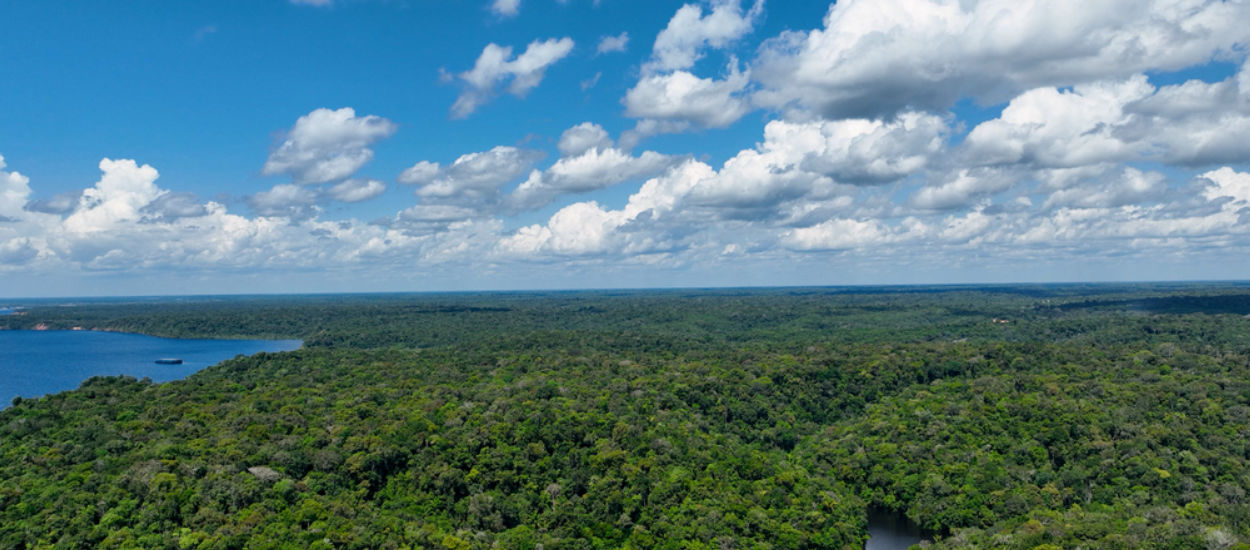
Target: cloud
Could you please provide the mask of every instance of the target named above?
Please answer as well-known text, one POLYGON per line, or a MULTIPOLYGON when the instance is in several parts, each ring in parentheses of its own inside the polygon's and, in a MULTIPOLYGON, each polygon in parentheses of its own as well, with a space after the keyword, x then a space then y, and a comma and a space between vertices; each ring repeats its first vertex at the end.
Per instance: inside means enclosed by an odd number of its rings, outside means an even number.
POLYGON ((944 152, 948 130, 945 118, 921 113, 905 113, 891 121, 858 120, 794 122, 772 121, 766 125, 763 142, 754 148, 742 150, 725 162, 721 169, 690 188, 683 200, 692 205, 716 210, 718 216, 741 219, 777 218, 784 216, 789 204, 804 201, 823 201, 854 191, 852 186, 886 183, 922 172, 944 152))
POLYGON ((1246 61, 1235 76, 1213 83, 1191 80, 1181 84, 1161 87, 1152 95, 1126 105, 1125 110, 1133 116, 1132 123, 1116 129, 1122 139, 1137 144, 1140 155, 1176 165, 1193 166, 1245 162, 1250 156, 1250 61, 1246 61))
POLYGON ((596 52, 600 55, 615 52, 622 52, 626 51, 629 40, 629 36, 627 32, 622 32, 618 35, 614 36, 610 35, 602 36, 598 43, 596 52))
POLYGON ((679 133, 693 129, 724 128, 734 123, 753 108, 745 96, 751 78, 749 71, 740 71, 738 59, 730 55, 726 75, 721 79, 699 77, 690 71, 704 55, 704 50, 725 48, 750 31, 763 9, 763 0, 757 0, 748 12, 743 13, 740 0, 716 0, 711 3, 711 11, 705 14, 701 6, 690 4, 683 4, 656 38, 650 59, 642 66, 640 79, 622 100, 626 116, 640 119, 633 129, 622 135, 621 141, 623 148, 630 149, 645 138, 662 133, 679 133))
POLYGON ((1162 207, 1139 207, 1128 206, 1117 208, 1059 208, 1049 215, 1031 218, 1027 227, 1017 227, 1004 239, 1015 244, 1058 250, 1068 243, 1077 243, 1088 248, 1090 254, 1115 250, 1116 244, 1128 242, 1137 246, 1148 245, 1155 250, 1187 246, 1190 240, 1219 235, 1236 234, 1240 216, 1235 211, 1223 210, 1208 214, 1169 216, 1162 207))
POLYGON ((831 219, 816 225, 789 230, 782 237, 783 244, 792 249, 808 251, 819 250, 835 250, 864 247, 888 243, 892 238, 887 229, 878 220, 831 219))
POLYGON ((438 254, 441 261, 471 261, 480 260, 488 256, 499 237, 500 221, 483 216, 477 209, 445 204, 418 204, 400 211, 392 217, 374 223, 402 233, 407 236, 423 240, 438 239, 442 242, 438 254), (465 239, 457 243, 453 239, 465 239))
POLYGON ((1109 208, 1136 204, 1160 198, 1167 188, 1166 176, 1157 172, 1146 172, 1130 167, 1125 167, 1117 176, 1106 181, 1095 180, 1081 182, 1084 184, 1057 190, 1051 194, 1044 206, 1048 208, 1059 206, 1090 208, 1109 208))
POLYGON ((41 213, 52 214, 66 214, 76 209, 79 205, 82 195, 82 190, 61 192, 48 199, 38 199, 32 200, 25 205, 25 210, 41 213))
POLYGON ((318 196, 317 192, 309 188, 293 184, 278 184, 268 191, 259 192, 248 197, 247 203, 257 215, 268 217, 283 217, 295 219, 309 218, 317 213, 316 204, 318 196))
POLYGON ((559 140, 557 146, 562 156, 573 156, 578 155, 588 150, 596 148, 606 149, 613 145, 608 133, 600 125, 590 122, 583 122, 564 131, 559 140))
POLYGON ((728 160, 715 176, 701 180, 692 188, 684 199, 689 203, 716 211, 718 216, 739 219, 759 219, 776 217, 780 206, 795 200, 827 198, 837 192, 835 183, 828 177, 796 169, 794 162, 797 158, 788 151, 765 144, 759 149, 744 150, 728 160))
POLYGON ((612 186, 627 181, 647 178, 659 174, 681 159, 647 150, 638 156, 632 156, 622 150, 610 147, 592 147, 575 155, 561 158, 544 172, 534 171, 508 198, 509 206, 519 210, 528 210, 544 206, 563 194, 587 192, 612 186))
POLYGON ((582 91, 586 91, 596 86, 598 82, 602 76, 602 72, 596 72, 591 78, 581 81, 579 85, 582 91))
POLYGON ((507 90, 512 96, 523 97, 541 82, 548 67, 568 55, 574 47, 574 42, 570 37, 531 42, 523 53, 513 59, 512 48, 489 43, 483 50, 472 69, 456 76, 463 82, 463 90, 451 108, 452 118, 465 118, 496 95, 496 87, 510 79, 507 90))
POLYGON ((1250 173, 1240 173, 1229 167, 1222 168, 1201 174, 1199 177, 1210 182, 1202 194, 1209 200, 1215 200, 1230 198, 1236 203, 1245 204, 1250 204, 1250 173))
MULTIPOLYGON (((909 112, 889 121, 859 119, 836 121, 815 120, 807 122, 772 121, 765 127, 764 141, 754 148, 740 151, 715 170, 699 162, 700 169, 682 168, 679 172, 701 176, 684 179, 686 185, 662 187, 677 194, 658 197, 655 181, 671 179, 662 177, 645 183, 638 198, 648 197, 668 205, 677 205, 691 223, 716 223, 727 221, 779 223, 784 220, 797 223, 847 208, 857 187, 887 183, 925 172, 946 151, 947 119, 938 116, 909 112)), ((566 131, 568 152, 583 149, 582 140, 601 143, 577 157, 564 157, 544 173, 532 173, 509 200, 536 207, 547 203, 556 192, 576 192, 604 181, 615 182, 610 175, 627 172, 620 164, 629 159, 615 149, 602 148, 607 135, 581 125, 566 131), (585 168, 586 178, 570 178, 561 185, 555 184, 561 167, 572 173, 575 166, 585 168)), ((664 165, 658 157, 649 169, 662 171, 681 159, 669 157, 664 165)), ((647 153, 630 161, 646 165, 647 153)))
POLYGON ((638 192, 630 196, 627 205, 620 210, 607 210, 594 201, 574 203, 558 210, 545 224, 535 224, 523 227, 498 242, 497 251, 507 257, 537 259, 547 256, 576 256, 644 254, 660 253, 681 248, 681 224, 668 225, 681 198, 699 181, 713 175, 714 171, 704 163, 689 160, 644 183, 638 192), (630 228, 637 223, 640 227, 630 228))
POLYGON ((535 170, 506 198, 509 209, 521 211, 539 208, 548 204, 562 194, 581 193, 613 186, 629 180, 644 179, 657 175, 678 162, 680 158, 648 151, 636 156, 615 147, 607 132, 598 124, 585 122, 564 130, 557 145, 562 155, 554 164, 543 171, 535 170))
POLYGON ((517 16, 519 12, 521 0, 493 0, 489 8, 491 12, 500 17, 508 18, 517 16))
POLYGON ((1245 161, 1250 155, 1250 92, 1238 84, 1247 72, 1244 66, 1238 74, 1220 82, 1210 83, 1195 80, 1155 89, 1142 74, 1119 80, 1104 80, 1076 86, 1068 90, 1038 87, 1013 98, 998 117, 981 123, 970 132, 961 149, 965 162, 986 165, 1024 165, 1040 168, 1069 168, 1127 161, 1153 161, 1186 166, 1245 161))
POLYGON ((163 192, 154 184, 160 174, 150 165, 138 165, 134 160, 126 159, 113 160, 106 158, 100 161, 99 168, 103 173, 101 178, 94 186, 83 191, 77 209, 65 219, 64 226, 68 231, 78 233, 90 233, 110 230, 118 224, 137 221, 142 218, 141 210, 159 197, 163 192))
POLYGON ((926 233, 934 232, 937 239, 942 242, 965 245, 982 241, 996 237, 992 233, 1010 223, 1006 216, 987 214, 986 208, 978 207, 961 215, 955 214, 947 216, 932 228, 926 227, 917 227, 917 237, 923 238, 926 233))
POLYGON ((446 167, 440 167, 434 163, 423 161, 406 170, 400 177, 400 182, 419 185, 416 195, 425 201, 466 206, 486 206, 496 203, 501 187, 516 180, 529 171, 534 164, 543 157, 543 152, 507 146, 497 146, 487 151, 464 154, 446 167))
POLYGON ((401 183, 419 186, 415 193, 426 204, 458 205, 488 212, 498 205, 515 212, 542 207, 562 194, 585 192, 618 184, 625 181, 650 177, 663 171, 676 162, 677 158, 649 151, 636 156, 615 147, 607 132, 598 124, 587 122, 570 127, 561 135, 557 146, 563 156, 545 170, 534 170, 533 166, 544 156, 542 152, 501 145, 488 151, 463 155, 446 167, 430 161, 421 161, 404 170, 397 179, 401 183), (500 192, 504 186, 529 173, 529 177, 500 204, 500 192))
POLYGON ((404 170, 399 176, 397 180, 401 183, 410 184, 420 184, 427 183, 435 178, 439 174, 440 168, 438 162, 421 161, 404 170))
POLYGON ((0 155, 0 216, 11 217, 18 217, 22 214, 23 208, 26 204, 31 193, 29 185, 29 179, 16 171, 5 171, 6 165, 3 155, 0 155))
POLYGON ((933 159, 945 151, 949 130, 947 120, 942 117, 916 112, 905 112, 890 120, 849 119, 834 121, 816 121, 801 123, 777 121, 768 124, 765 131, 766 141, 774 146, 792 148, 801 158, 797 163, 803 170, 830 176, 841 183, 874 184, 892 182, 922 171, 931 164, 933 159))
POLYGON ((229 213, 224 205, 214 202, 198 204, 190 193, 171 191, 156 187, 157 169, 126 159, 105 159, 99 164, 103 175, 96 184, 82 192, 70 216, 20 213, 18 218, 0 225, 0 270, 32 273, 110 270, 142 273, 159 268, 205 273, 236 270, 250 271, 369 269, 410 269, 415 260, 424 267, 486 256, 500 231, 498 221, 452 221, 440 232, 414 232, 411 226, 389 227, 352 220, 318 221, 316 202, 324 196, 309 186, 282 184, 246 199, 259 216, 250 218, 229 213))
POLYGON ((644 140, 655 135, 687 132, 694 127, 688 120, 668 120, 644 119, 638 121, 633 128, 622 132, 619 141, 620 146, 626 150, 631 150, 644 140))
POLYGON ((419 204, 400 211, 397 215, 399 219, 409 221, 434 222, 449 222, 461 220, 474 216, 475 212, 471 209, 450 205, 433 205, 419 204))
POLYGON ((644 126, 640 126, 635 130, 644 135, 657 130, 670 131, 686 128, 690 123, 703 128, 724 128, 735 122, 751 109, 749 102, 741 96, 750 81, 749 75, 738 70, 734 62, 723 80, 700 78, 686 71, 645 76, 628 92, 622 102, 626 108, 626 116, 653 121, 672 121, 677 125, 656 128, 649 130, 644 126))
MULTIPOLYGON (((507 272, 510 262, 553 262, 565 266, 614 266, 637 262, 679 266, 700 263, 720 272, 750 262, 790 268, 792 261, 852 267, 895 265, 975 266, 981 261, 1069 263, 1137 254, 1148 267, 1156 256, 1206 253, 1217 260, 1250 248, 1250 174, 1239 172, 1250 159, 1250 73, 1245 64, 1228 79, 1157 86, 1147 74, 1202 65, 1212 58, 1240 61, 1248 32, 1233 24, 1243 5, 1195 0, 1184 10, 1160 1, 1135 11, 1119 0, 1104 4, 1056 3, 1073 21, 1071 30, 1033 4, 904 0, 846 0, 831 6, 820 30, 782 33, 743 65, 728 52, 757 24, 759 4, 722 1, 682 7, 665 28, 620 104, 636 124, 615 142, 602 125, 587 121, 566 129, 555 144, 560 157, 540 165, 543 152, 508 146, 410 165, 396 180, 413 187, 416 198, 367 223, 351 218, 326 220, 328 201, 353 202, 379 197, 387 184, 358 175, 376 143, 395 133, 395 123, 379 117, 322 108, 298 119, 265 163, 265 174, 288 174, 292 180, 246 198, 246 217, 189 193, 160 189, 155 168, 132 161, 104 159, 101 180, 88 189, 39 200, 23 174, 0 171, 0 269, 146 269, 153 266, 202 269, 362 269, 388 265, 402 278, 415 266, 448 262, 469 271, 507 272), (729 127, 762 106, 763 133, 715 163, 675 149, 633 152, 646 135, 729 127), (969 97, 1005 106, 986 120, 959 120, 964 108, 951 108, 969 97), (626 204, 564 197, 628 184, 626 204), (529 212, 549 205, 554 214, 536 224, 529 212)), ((522 53, 490 43, 469 71, 447 77, 463 86, 457 108, 464 117, 502 92, 522 96, 542 83, 546 68, 572 53, 571 38, 532 42, 522 53)), ((602 54, 628 46, 625 33, 601 38, 602 54)))
MULTIPOLYGON (((102 160, 100 180, 82 192, 69 217, 11 210, 30 193, 27 180, 14 187, 11 172, 0 173, 0 193, 10 210, 0 228, 0 269, 7 273, 68 272, 76 270, 145 271, 159 268, 200 272, 216 270, 387 270, 404 274, 414 266, 453 265, 459 270, 517 270, 516 262, 554 262, 561 266, 697 265, 716 270, 749 262, 783 263, 827 257, 851 268, 901 260, 968 266, 985 260, 1081 262, 1110 253, 1155 262, 1164 256, 1183 258, 1208 251, 1250 246, 1250 233, 1243 221, 1250 204, 1250 175, 1228 167, 1205 171, 1183 188, 1169 185, 1162 173, 1112 164, 1098 168, 947 167, 935 162, 946 153, 916 146, 925 158, 910 175, 934 177, 910 199, 929 192, 929 210, 904 209, 897 186, 838 183, 831 175, 812 171, 816 158, 845 159, 857 140, 921 143, 934 133, 915 112, 915 120, 771 122, 760 145, 739 152, 718 169, 688 157, 650 177, 617 209, 592 200, 563 205, 548 220, 506 232, 482 201, 499 200, 500 178, 483 176, 524 150, 493 150, 464 156, 448 165, 422 169, 422 187, 449 178, 480 183, 480 202, 467 201, 469 185, 450 197, 430 196, 382 221, 320 220, 319 202, 334 197, 309 185, 283 184, 247 199, 257 215, 240 217, 216 202, 201 203, 189 193, 160 189, 156 168, 129 160, 102 160), (1023 195, 1000 197, 998 190, 1027 185, 1019 190, 1047 201, 1034 203, 1023 195)), ((586 138, 540 174, 545 175, 565 159, 603 159, 615 147, 591 124, 578 124, 568 135, 586 138)), ((368 194, 370 179, 343 188, 368 194)), ((510 172, 522 176, 536 160, 510 172)), ((907 146, 893 156, 908 159, 907 146)), ((877 142, 869 150, 892 150, 877 142)))
POLYGON ((1132 147, 1116 136, 1113 128, 1128 122, 1129 115, 1124 112, 1124 105, 1148 96, 1153 90, 1141 74, 1126 81, 1102 82, 1079 86, 1068 92, 1049 87, 1030 90, 1012 100, 998 118, 981 123, 971 131, 965 141, 966 156, 985 164, 1008 164, 1025 163, 1045 167, 1063 168, 1130 159, 1135 156, 1132 147))
POLYGON ((774 108, 801 108, 830 118, 886 116, 904 110, 941 110, 968 96, 991 104, 1036 87, 1062 87, 1154 70, 1170 71, 1206 62, 1215 56, 1235 53, 1250 37, 1242 23, 1250 17, 1250 4, 1200 0, 1180 5, 1172 0, 1083 2, 1068 0, 1059 3, 920 0, 842 0, 831 5, 820 28, 809 32, 786 32, 764 43, 750 70, 764 87, 754 98, 761 105, 774 108))
POLYGON ((7 268, 18 267, 27 264, 33 260, 38 256, 38 249, 32 245, 32 241, 27 238, 15 238, 6 242, 0 241, 0 269, 7 268))
POLYGON ((523 254, 531 254, 541 251, 564 255, 597 253, 605 251, 609 246, 608 241, 614 237, 614 232, 623 222, 624 213, 617 211, 606 211, 593 201, 574 203, 561 209, 553 215, 545 226, 534 225, 522 228, 514 235, 505 241, 503 245, 507 251, 523 254))
POLYGON ((305 5, 321 7, 327 7, 333 4, 333 0, 289 0, 291 4, 298 5, 305 5))
POLYGON ((383 182, 371 179, 349 179, 330 187, 325 193, 336 201, 352 203, 365 201, 377 197, 385 191, 386 187, 383 182))
POLYGON ((161 194, 139 210, 145 220, 168 220, 178 218, 191 218, 204 216, 208 214, 208 208, 198 200, 195 194, 187 192, 166 192, 161 194))
POLYGON ((995 169, 969 169, 965 168, 955 172, 946 179, 922 188, 913 194, 910 199, 910 204, 918 208, 928 210, 948 210, 971 205, 980 199, 1011 188, 1017 181, 1013 173, 995 169))
POLYGON ((299 118, 279 147, 270 154, 262 170, 264 175, 289 174, 297 184, 316 184, 342 180, 351 176, 373 158, 373 152, 369 146, 394 134, 398 126, 389 120, 373 115, 358 117, 351 107, 335 110, 321 108, 299 118))
POLYGON ((702 57, 704 48, 724 48, 750 31, 763 9, 763 0, 757 0, 748 12, 743 13, 739 0, 716 0, 711 3, 711 11, 705 14, 702 7, 692 4, 685 4, 676 12, 667 25, 657 36, 650 61, 643 66, 644 74, 690 69, 702 57))
POLYGON ((159 262, 160 256, 188 241, 208 239, 216 236, 187 223, 210 214, 221 206, 211 202, 199 208, 185 193, 173 193, 156 185, 159 174, 154 167, 127 159, 105 159, 100 160, 101 178, 92 186, 65 197, 76 196, 72 203, 55 208, 68 216, 46 214, 25 217, 12 230, 25 244, 19 251, 32 262, 70 262, 84 269, 141 269, 147 261, 159 262))

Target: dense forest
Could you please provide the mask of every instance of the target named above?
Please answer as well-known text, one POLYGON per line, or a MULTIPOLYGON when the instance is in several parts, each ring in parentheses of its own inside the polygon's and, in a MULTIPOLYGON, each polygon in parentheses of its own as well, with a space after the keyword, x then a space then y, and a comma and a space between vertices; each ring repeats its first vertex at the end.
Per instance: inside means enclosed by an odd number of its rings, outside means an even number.
POLYGON ((955 286, 244 297, 25 302, 21 315, 0 316, 0 329, 85 328, 178 337, 300 338, 303 350, 233 359, 164 385, 124 377, 90 378, 78 390, 15 402, 0 413, 0 548, 294 548, 599 549, 860 548, 869 508, 897 511, 935 533, 932 548, 1250 548, 1250 285, 1210 284, 955 286))

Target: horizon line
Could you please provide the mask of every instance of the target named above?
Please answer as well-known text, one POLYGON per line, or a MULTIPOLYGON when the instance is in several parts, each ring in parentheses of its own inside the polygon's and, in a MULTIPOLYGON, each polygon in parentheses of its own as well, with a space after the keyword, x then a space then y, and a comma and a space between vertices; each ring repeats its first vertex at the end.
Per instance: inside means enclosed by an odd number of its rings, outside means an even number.
POLYGON ((120 294, 0 297, 0 307, 7 306, 6 302, 16 304, 21 301, 67 300, 203 298, 259 298, 335 296, 435 295, 574 293, 617 292, 644 292, 752 290, 903 288, 1035 286, 1065 286, 1088 285, 1097 286, 1178 284, 1183 285, 1227 285, 1231 286, 1250 285, 1250 279, 1161 279, 1155 280, 1026 281, 922 283, 840 284, 788 285, 743 285, 620 287, 544 288, 451 290, 411 290, 343 292, 244 293, 169 294, 129 295, 120 294))

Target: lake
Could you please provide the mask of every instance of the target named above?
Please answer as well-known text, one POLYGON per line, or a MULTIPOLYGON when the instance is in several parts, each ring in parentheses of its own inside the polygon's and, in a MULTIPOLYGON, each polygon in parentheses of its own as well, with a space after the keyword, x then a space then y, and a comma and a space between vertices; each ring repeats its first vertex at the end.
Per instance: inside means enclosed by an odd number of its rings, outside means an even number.
POLYGON ((106 375, 128 375, 140 379, 146 377, 158 382, 180 379, 209 366, 240 355, 295 350, 303 344, 298 340, 240 340, 172 339, 132 334, 90 331, 22 331, 0 331, 0 408, 6 408, 15 396, 29 398, 78 388, 83 381, 93 376, 106 375), (180 358, 184 363, 176 365, 161 365, 153 362, 161 358, 180 358))

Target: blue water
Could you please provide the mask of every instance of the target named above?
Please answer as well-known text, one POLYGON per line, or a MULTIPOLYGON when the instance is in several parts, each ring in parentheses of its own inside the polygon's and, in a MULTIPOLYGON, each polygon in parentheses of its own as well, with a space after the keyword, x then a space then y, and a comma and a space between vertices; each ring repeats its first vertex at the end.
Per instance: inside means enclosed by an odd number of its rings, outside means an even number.
POLYGON ((169 339, 141 335, 90 331, 0 331, 0 400, 0 408, 7 407, 14 396, 35 397, 77 388, 85 379, 100 375, 127 375, 139 378, 147 377, 158 382, 180 379, 204 368, 240 354, 249 355, 264 351, 274 352, 298 349, 302 343, 297 340, 237 340, 169 339), (183 365, 158 365, 153 362, 160 358, 181 358, 183 365))

